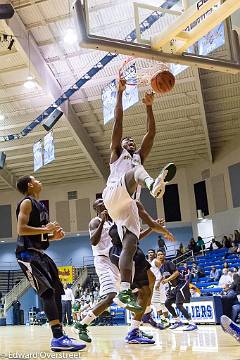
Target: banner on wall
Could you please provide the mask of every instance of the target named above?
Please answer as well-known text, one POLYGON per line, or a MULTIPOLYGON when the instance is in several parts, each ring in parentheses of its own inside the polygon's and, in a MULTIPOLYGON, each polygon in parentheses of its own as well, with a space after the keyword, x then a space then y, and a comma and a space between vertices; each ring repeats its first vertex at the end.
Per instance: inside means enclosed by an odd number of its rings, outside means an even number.
MULTIPOLYGON (((219 323, 220 316, 222 315, 221 297, 217 296, 212 297, 201 297, 196 299, 192 299, 189 304, 184 304, 185 309, 191 314, 192 320, 199 324, 214 324, 219 323)), ((182 322, 186 322, 186 320, 180 312, 176 308, 176 311, 182 322)), ((131 314, 127 309, 127 323, 129 324, 131 321, 131 314)), ((155 318, 156 322, 161 321, 156 316, 155 318)), ((172 306, 175 307, 175 304, 172 306)), ((171 315, 170 318, 171 320, 171 315)))
POLYGON ((71 284, 73 283, 73 267, 71 266, 59 266, 58 269, 59 277, 62 283, 66 283, 71 284))

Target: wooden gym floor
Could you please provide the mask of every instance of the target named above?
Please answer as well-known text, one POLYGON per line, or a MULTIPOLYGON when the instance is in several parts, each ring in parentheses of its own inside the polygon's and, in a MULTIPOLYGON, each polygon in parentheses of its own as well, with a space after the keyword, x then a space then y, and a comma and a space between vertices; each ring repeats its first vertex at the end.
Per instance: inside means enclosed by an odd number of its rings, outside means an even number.
MULTIPOLYGON (((109 359, 116 360, 134 360, 149 359, 174 360, 178 359, 191 360, 240 360, 240 344, 230 336, 222 332, 220 326, 209 326, 201 325, 198 331, 187 333, 168 330, 162 331, 158 331, 150 327, 143 327, 141 328, 153 334, 156 341, 155 345, 130 345, 123 342, 127 331, 127 326, 101 327, 90 327, 90 333, 93 339, 92 343, 87 345, 87 348, 78 353, 72 353, 68 352, 60 353, 54 353, 49 350, 49 342, 51 335, 50 329, 46 326, 14 326, 0 327, 0 359, 11 359, 36 358, 40 359, 63 358, 75 358, 95 360, 109 359), (35 354, 38 353, 38 357, 34 357, 28 354, 35 354)), ((65 329, 69 336, 77 338, 77 335, 72 332, 70 327, 65 329)))

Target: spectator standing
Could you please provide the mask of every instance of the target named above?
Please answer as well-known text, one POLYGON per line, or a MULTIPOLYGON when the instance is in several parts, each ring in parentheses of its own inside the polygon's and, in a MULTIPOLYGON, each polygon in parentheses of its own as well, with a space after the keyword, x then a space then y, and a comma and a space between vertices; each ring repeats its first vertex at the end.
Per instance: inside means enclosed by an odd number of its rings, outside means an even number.
POLYGON ((64 292, 65 294, 61 296, 62 304, 62 322, 65 326, 67 322, 69 324, 67 325, 72 325, 72 303, 73 305, 75 301, 73 293, 71 287, 70 289, 66 283, 62 286, 64 287, 64 292), (66 318, 67 316, 67 320, 66 318))
POLYGON ((234 230, 234 244, 237 246, 240 242, 240 232, 238 230, 234 230))
POLYGON ((188 245, 188 249, 193 251, 194 254, 198 253, 197 252, 197 248, 196 243, 194 239, 195 238, 191 238, 189 244, 188 245))
POLYGON ((13 311, 13 325, 20 325, 20 310, 21 304, 18 300, 18 298, 17 298, 13 301, 12 305, 13 311))
POLYGON ((179 248, 177 251, 177 257, 182 256, 186 251, 186 249, 182 243, 180 243, 179 248))
POLYGON ((167 250, 167 247, 165 243, 165 241, 162 237, 161 235, 158 236, 158 240, 157 242, 158 248, 159 250, 164 252, 165 254, 167 250))
POLYGON ((205 248, 205 244, 201 236, 198 236, 198 239, 196 244, 197 250, 197 252, 201 252, 202 250, 204 253, 205 248))
POLYGON ((228 248, 226 249, 230 249, 232 247, 232 243, 230 239, 231 238, 229 238, 226 236, 224 236, 222 241, 223 245, 223 247, 228 248))

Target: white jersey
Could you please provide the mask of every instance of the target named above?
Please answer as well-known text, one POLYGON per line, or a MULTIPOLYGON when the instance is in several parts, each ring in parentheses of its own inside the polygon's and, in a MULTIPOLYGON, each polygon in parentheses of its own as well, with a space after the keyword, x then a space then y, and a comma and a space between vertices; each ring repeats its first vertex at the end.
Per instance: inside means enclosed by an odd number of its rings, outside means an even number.
MULTIPOLYGON (((93 256, 102 255, 109 256, 109 251, 112 246, 111 238, 109 234, 109 230, 113 224, 111 221, 105 221, 103 227, 101 237, 99 242, 96 246, 92 246, 93 256)), ((91 231, 90 229, 89 232, 91 237, 95 230, 91 231)), ((95 219, 102 220, 100 217, 96 217, 95 219)))
POLYGON ((132 157, 129 152, 125 149, 124 149, 119 157, 115 162, 110 164, 110 174, 108 178, 107 185, 108 186, 119 181, 119 179, 123 176, 130 170, 137 165, 141 165, 141 159, 139 154, 138 153, 134 153, 132 157))
POLYGON ((151 263, 151 267, 150 269, 155 276, 156 277, 156 281, 160 280, 161 279, 161 275, 159 267, 155 264, 155 260, 157 259, 154 259, 151 263))
MULTIPOLYGON (((136 166, 141 164, 141 158, 139 154, 135 152, 132 157, 129 152, 125 149, 124 148, 120 156, 115 162, 110 164, 110 174, 108 178, 107 185, 108 186, 118 182, 125 174, 136 166)), ((138 199, 140 198, 141 188, 141 186, 138 186, 137 190, 134 197, 132 198, 138 199)))

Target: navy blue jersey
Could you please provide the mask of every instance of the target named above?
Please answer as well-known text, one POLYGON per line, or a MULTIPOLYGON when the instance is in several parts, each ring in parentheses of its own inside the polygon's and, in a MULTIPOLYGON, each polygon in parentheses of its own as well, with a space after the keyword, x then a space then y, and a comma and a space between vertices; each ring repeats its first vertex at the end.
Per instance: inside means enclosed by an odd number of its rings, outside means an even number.
MULTIPOLYGON (((40 202, 30 196, 26 196, 19 202, 17 206, 16 212, 17 220, 20 210, 20 206, 22 202, 26 199, 30 200, 32 204, 32 210, 29 219, 28 225, 32 227, 38 227, 40 228, 45 225, 49 222, 49 217, 48 212, 45 206, 40 202)), ((39 250, 43 250, 47 249, 49 245, 48 236, 47 234, 41 234, 37 235, 32 235, 22 236, 18 235, 16 253, 26 250, 30 248, 34 248, 39 250)))
MULTIPOLYGON (((164 279, 169 277, 171 275, 177 270, 176 266, 173 262, 169 261, 164 261, 164 263, 160 266, 160 270, 159 268, 161 274, 164 279)), ((185 282, 185 280, 182 274, 180 272, 178 276, 178 277, 168 283, 172 286, 174 286, 174 287, 183 282, 185 282)))

